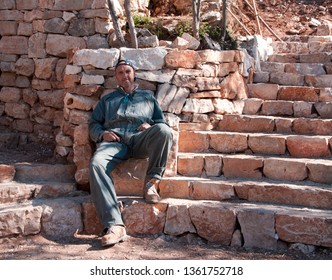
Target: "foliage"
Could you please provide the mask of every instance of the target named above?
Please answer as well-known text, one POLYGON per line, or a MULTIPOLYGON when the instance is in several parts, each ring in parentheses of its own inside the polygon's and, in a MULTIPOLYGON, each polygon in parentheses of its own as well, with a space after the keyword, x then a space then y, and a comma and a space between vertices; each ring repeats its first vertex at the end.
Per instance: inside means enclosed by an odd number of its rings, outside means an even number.
POLYGON ((162 28, 162 24, 161 20, 153 20, 149 17, 143 16, 139 14, 134 14, 133 17, 135 27, 140 28, 144 28, 148 29, 151 33, 157 35, 158 38, 161 39, 167 39, 168 35, 169 36, 166 31, 162 28))
MULTIPOLYGON (((177 36, 181 37, 184 33, 188 33, 193 36, 193 30, 192 21, 188 20, 180 20, 171 34, 163 28, 161 20, 153 20, 149 17, 143 16, 139 14, 134 14, 133 18, 136 28, 145 28, 149 30, 153 34, 157 35, 159 39, 172 40, 176 38, 177 36)), ((227 28, 225 42, 222 42, 222 27, 217 25, 212 25, 206 22, 201 22, 199 26, 199 36, 201 40, 205 36, 209 36, 212 40, 216 41, 225 49, 237 49, 236 40, 233 39, 231 33, 227 28)))

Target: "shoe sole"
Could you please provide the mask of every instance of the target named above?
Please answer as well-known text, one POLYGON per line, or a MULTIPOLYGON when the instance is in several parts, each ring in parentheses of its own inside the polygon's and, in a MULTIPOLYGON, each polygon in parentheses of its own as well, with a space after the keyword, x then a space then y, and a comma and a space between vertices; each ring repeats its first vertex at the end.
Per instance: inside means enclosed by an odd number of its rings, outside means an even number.
POLYGON ((127 234, 126 236, 124 236, 115 240, 109 241, 102 241, 102 246, 104 247, 117 244, 118 243, 126 241, 128 238, 127 234))

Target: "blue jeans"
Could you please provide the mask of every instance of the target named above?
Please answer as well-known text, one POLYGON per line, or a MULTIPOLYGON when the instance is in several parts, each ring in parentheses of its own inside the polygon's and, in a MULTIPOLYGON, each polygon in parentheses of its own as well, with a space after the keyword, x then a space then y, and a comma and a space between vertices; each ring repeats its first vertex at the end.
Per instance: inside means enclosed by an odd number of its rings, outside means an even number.
POLYGON ((112 178, 110 174, 118 165, 131 157, 136 158, 149 158, 149 162, 146 177, 147 179, 154 178, 161 179, 165 170, 168 156, 172 142, 172 132, 170 127, 165 124, 160 123, 152 126, 146 130, 132 136, 128 145, 120 142, 102 142, 95 152, 90 163, 90 187, 91 195, 94 201, 98 215, 104 228, 108 228, 112 225, 124 225, 120 211, 118 206, 118 202, 112 178))

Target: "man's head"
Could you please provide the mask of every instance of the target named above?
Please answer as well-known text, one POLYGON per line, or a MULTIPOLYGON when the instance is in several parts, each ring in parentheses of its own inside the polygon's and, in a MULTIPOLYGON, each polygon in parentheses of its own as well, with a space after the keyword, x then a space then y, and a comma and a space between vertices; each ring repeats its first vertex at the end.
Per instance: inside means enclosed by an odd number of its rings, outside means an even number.
POLYGON ((118 83, 125 91, 130 92, 132 91, 135 86, 134 87, 135 75, 135 70, 132 64, 129 62, 125 60, 121 60, 116 64, 115 69, 115 76, 118 83))
POLYGON ((135 72, 135 68, 134 67, 129 61, 125 60, 118 60, 120 61, 116 64, 115 68, 115 72, 119 66, 123 65, 127 65, 130 66, 135 72))

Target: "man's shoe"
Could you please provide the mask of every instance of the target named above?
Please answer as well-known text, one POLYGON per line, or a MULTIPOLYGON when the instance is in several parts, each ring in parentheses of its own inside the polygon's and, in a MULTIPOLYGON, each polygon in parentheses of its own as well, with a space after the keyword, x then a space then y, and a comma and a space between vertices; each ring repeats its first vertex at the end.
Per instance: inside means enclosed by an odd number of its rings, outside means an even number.
POLYGON ((158 193, 158 188, 160 181, 159 179, 153 178, 147 182, 144 186, 144 198, 147 203, 158 203, 161 199, 158 193))
POLYGON ((118 226, 114 225, 109 228, 108 229, 106 233, 102 238, 101 240, 102 246, 106 246, 113 245, 117 243, 125 241, 127 238, 126 231, 124 226, 118 226))

